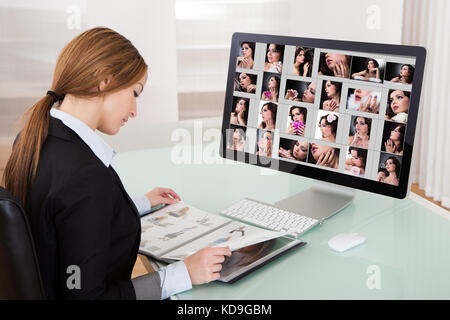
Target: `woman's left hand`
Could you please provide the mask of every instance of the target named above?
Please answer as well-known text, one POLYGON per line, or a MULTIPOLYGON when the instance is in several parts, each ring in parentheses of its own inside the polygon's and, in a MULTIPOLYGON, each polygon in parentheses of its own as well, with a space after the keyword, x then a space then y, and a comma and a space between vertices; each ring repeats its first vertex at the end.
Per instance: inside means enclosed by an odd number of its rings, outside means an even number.
POLYGON ((146 194, 145 195, 149 200, 151 204, 152 207, 162 204, 173 204, 177 203, 181 200, 177 193, 175 193, 172 189, 159 187, 153 189, 146 194))

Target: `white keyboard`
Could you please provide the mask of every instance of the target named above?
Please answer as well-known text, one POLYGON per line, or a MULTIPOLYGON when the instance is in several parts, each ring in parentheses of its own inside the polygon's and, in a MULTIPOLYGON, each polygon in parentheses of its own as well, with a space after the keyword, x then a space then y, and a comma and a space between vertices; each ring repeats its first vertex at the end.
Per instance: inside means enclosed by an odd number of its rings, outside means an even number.
POLYGON ((284 231, 296 238, 320 222, 318 220, 295 213, 287 211, 249 199, 243 199, 221 211, 222 214, 239 220, 267 228, 268 229, 279 231, 284 231))

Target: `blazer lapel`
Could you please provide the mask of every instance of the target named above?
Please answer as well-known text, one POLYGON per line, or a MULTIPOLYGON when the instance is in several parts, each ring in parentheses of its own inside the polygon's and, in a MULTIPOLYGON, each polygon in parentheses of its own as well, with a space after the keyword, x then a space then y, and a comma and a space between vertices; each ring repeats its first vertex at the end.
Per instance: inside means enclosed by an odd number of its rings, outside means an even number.
MULTIPOLYGON (((50 118, 48 134, 52 135, 59 138, 79 144, 80 144, 98 160, 103 165, 105 165, 101 161, 93 152, 90 148, 73 130, 68 127, 60 120, 54 118, 50 116, 50 118)), ((116 181, 119 185, 125 197, 129 203, 134 213, 136 218, 140 221, 140 216, 138 211, 134 203, 126 191, 118 175, 114 169, 110 165, 109 168, 112 173, 116 181)))

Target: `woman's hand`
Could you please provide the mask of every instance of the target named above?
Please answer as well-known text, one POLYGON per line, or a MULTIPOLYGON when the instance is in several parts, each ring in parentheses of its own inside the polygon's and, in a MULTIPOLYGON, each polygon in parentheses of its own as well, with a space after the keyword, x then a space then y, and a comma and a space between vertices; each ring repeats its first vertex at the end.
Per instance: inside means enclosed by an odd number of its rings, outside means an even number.
POLYGON ((299 125, 296 131, 296 134, 302 136, 304 135, 305 126, 303 125, 299 125))
POLYGON ((246 91, 249 93, 254 93, 256 90, 256 85, 252 84, 251 84, 247 86, 246 91))
POLYGON ((271 63, 276 67, 277 72, 280 73, 282 72, 282 65, 281 61, 279 61, 271 63))
POLYGON ((222 264, 225 260, 225 256, 231 256, 232 253, 229 247, 219 247, 215 248, 204 248, 198 251, 192 255, 183 260, 188 271, 192 284, 195 285, 206 283, 216 280, 220 278, 220 271, 222 268, 222 264))
POLYGON ((397 152, 396 151, 396 147, 394 143, 391 139, 389 139, 385 142, 385 146, 386 152, 393 153, 397 152))
POLYGON ((381 102, 377 101, 377 96, 373 96, 375 97, 369 97, 365 103, 364 105, 361 101, 360 104, 360 106, 358 110, 358 111, 372 113, 378 113, 380 105, 380 103, 381 102))
POLYGON ((245 58, 244 56, 241 56, 237 58, 237 66, 241 68, 248 68, 248 69, 252 67, 252 59, 245 58))
POLYGON ((296 128, 293 127, 292 124, 290 124, 287 129, 287 133, 290 134, 294 135, 295 133, 296 135, 296 128))
POLYGON ((331 99, 326 101, 325 101, 323 105, 323 110, 330 111, 338 111, 335 109, 339 108, 339 106, 335 100, 331 99))
POLYGON ((172 189, 159 187, 152 190, 146 194, 145 195, 149 200, 151 204, 152 207, 162 204, 173 204, 177 203, 181 200, 177 193, 175 193, 172 189))
POLYGON ((324 166, 332 168, 337 168, 337 162, 338 160, 335 154, 334 150, 329 150, 328 152, 324 153, 321 154, 317 162, 317 165, 324 166))
POLYGON ((361 142, 362 144, 363 138, 358 132, 357 132, 356 131, 352 141, 351 145, 355 145, 358 146, 361 142))
POLYGON ((273 98, 274 97, 278 97, 278 88, 276 87, 270 87, 269 90, 273 98))
POLYGON ((284 158, 293 159, 294 159, 291 155, 289 150, 285 150, 284 148, 280 147, 279 151, 279 155, 284 158))
POLYGON ((235 124, 237 125, 239 120, 238 119, 238 115, 234 112, 232 112, 231 115, 230 120, 230 124, 235 124))
POLYGON ((345 64, 342 60, 338 62, 337 62, 334 68, 333 69, 334 74, 336 77, 349 78, 349 69, 347 64, 345 64))
POLYGON ((306 62, 303 67, 303 76, 306 77, 307 75, 310 63, 308 62, 306 62))
POLYGON ((296 97, 297 97, 298 92, 296 90, 292 89, 288 89, 286 93, 285 98, 287 100, 292 100, 296 97))

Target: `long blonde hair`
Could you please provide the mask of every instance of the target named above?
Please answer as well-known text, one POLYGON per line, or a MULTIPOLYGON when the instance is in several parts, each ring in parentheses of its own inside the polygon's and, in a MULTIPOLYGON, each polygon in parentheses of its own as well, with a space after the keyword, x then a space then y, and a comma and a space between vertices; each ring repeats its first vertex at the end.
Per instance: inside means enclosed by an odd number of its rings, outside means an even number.
MULTIPOLYGON (((124 89, 135 83, 146 74, 148 67, 141 55, 128 39, 111 29, 102 27, 97 27, 86 31, 77 36, 64 47, 58 58, 54 71, 51 91, 62 97, 67 93, 78 97, 86 98, 102 96, 124 89), (106 78, 110 79, 108 86, 102 91, 97 90, 99 85, 106 78)), ((49 124, 50 110, 55 102, 53 96, 47 94, 27 110, 23 116, 24 120, 24 126, 7 163, 3 177, 3 183, 6 189, 25 205, 29 189, 33 182, 35 177, 42 147, 47 137, 49 124)))

